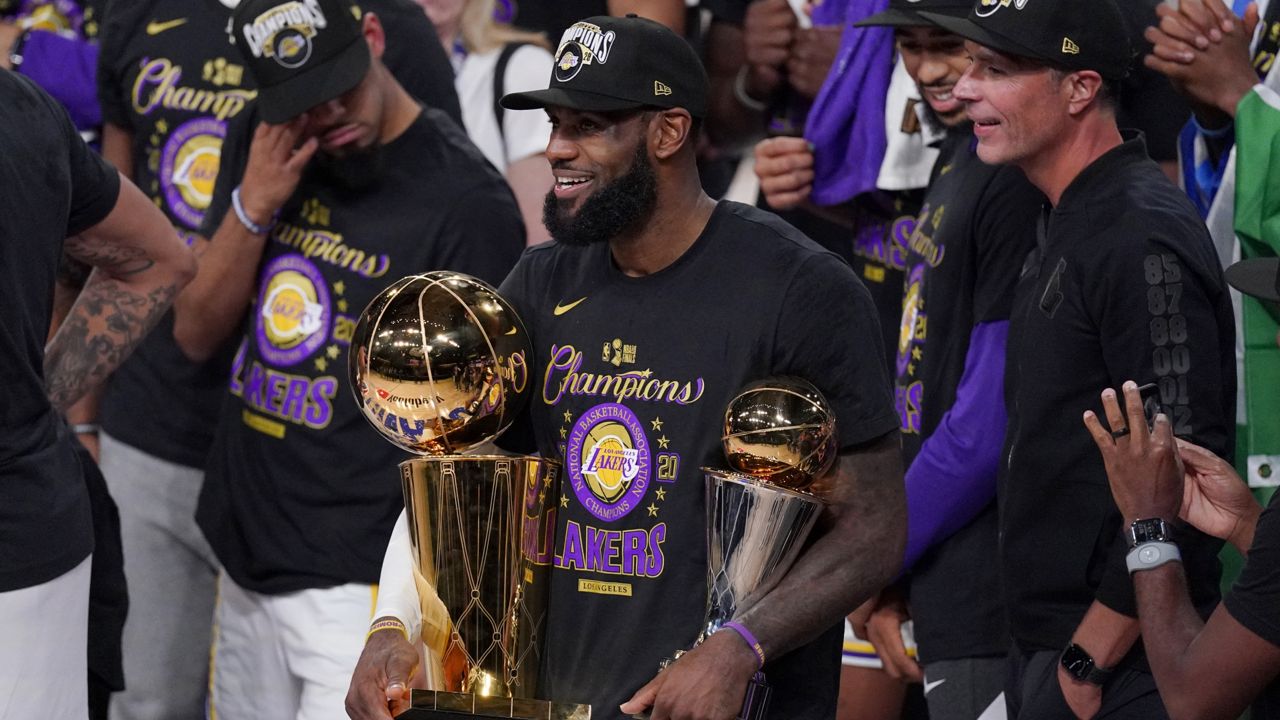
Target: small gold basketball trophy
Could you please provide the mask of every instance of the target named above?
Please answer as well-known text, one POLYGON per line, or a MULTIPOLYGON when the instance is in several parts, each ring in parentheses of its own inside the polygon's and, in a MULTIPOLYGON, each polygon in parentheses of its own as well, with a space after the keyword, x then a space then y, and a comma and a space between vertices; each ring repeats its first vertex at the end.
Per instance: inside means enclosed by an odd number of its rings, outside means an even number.
MULTIPOLYGON (((733 471, 702 468, 707 482, 708 601, 706 617, 696 644, 730 624, 777 585, 797 558, 824 505, 821 499, 807 491, 831 466, 837 455, 835 417, 827 401, 813 384, 796 377, 777 377, 750 383, 730 402, 726 410, 722 438, 726 456, 733 471)), ((767 716, 770 689, 762 672, 757 672, 748 686, 739 720, 761 720, 767 716)), ((737 628, 746 641, 755 644, 748 633, 737 628)))
POLYGON ((422 605, 424 642, 438 690, 412 692, 411 708, 398 717, 407 720, 456 720, 464 718, 543 720, 588 720, 590 707, 535 699, 546 616, 558 481, 558 464, 538 458, 459 454, 494 439, 510 425, 529 397, 530 339, 513 308, 492 287, 472 277, 452 272, 434 272, 401 279, 379 294, 363 312, 354 332, 350 358, 351 384, 363 414, 389 441, 422 457, 401 463, 402 483, 414 555, 414 575, 422 605))

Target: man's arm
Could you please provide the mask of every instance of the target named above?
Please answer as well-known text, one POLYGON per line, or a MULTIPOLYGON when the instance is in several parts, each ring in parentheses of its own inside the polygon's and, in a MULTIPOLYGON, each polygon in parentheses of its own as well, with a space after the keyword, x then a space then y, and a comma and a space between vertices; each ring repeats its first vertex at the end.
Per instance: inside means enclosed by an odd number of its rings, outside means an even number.
POLYGON ((99 384, 121 363, 167 309, 175 294, 195 275, 195 262, 164 216, 133 184, 121 177, 120 192, 112 211, 99 223, 67 241, 63 250, 72 258, 96 267, 46 351, 44 369, 47 389, 55 408, 65 411, 89 389, 99 384))
MULTIPOLYGON (((841 457, 832 472, 815 484, 813 491, 827 501, 815 539, 775 589, 735 620, 751 629, 765 658, 778 658, 811 640, 890 581, 899 567, 906 539, 905 507, 900 440, 896 429, 841 457)), ((651 720, 664 720, 669 717, 732 718, 740 710, 747 683, 757 668, 757 655, 736 632, 716 632, 641 689, 621 709, 623 713, 637 713, 651 707, 651 720)))
MULTIPOLYGON (((1207 624, 1201 620, 1192 602, 1181 562, 1172 562, 1132 574, 1144 646, 1165 706, 1174 718, 1235 718, 1280 670, 1280 648, 1243 626, 1222 603, 1215 609, 1207 624)), ((1181 512, 1193 521, 1210 520, 1220 530, 1234 529, 1235 522, 1217 522, 1234 503, 1220 503, 1217 510, 1208 514, 1187 501, 1196 491, 1184 485, 1184 472, 1168 416, 1158 414, 1154 429, 1148 432, 1136 383, 1125 382, 1123 410, 1113 390, 1103 391, 1106 428, 1093 412, 1085 413, 1085 423, 1102 455, 1112 493, 1125 520, 1160 517, 1170 521, 1181 512), (1129 427, 1130 435, 1113 438, 1110 428, 1129 427)), ((1251 521, 1257 517, 1255 502, 1239 511, 1251 521)), ((1199 484, 1194 470, 1185 475, 1186 483, 1199 484)), ((1248 493, 1236 478, 1235 483, 1247 497, 1248 493)))
MULTIPOLYGON (((258 263, 266 243, 267 233, 255 233, 233 212, 227 212, 209 243, 199 250, 199 273, 175 302, 174 337, 182 352, 193 361, 201 362, 211 357, 233 332, 241 321, 253 295, 258 263)), ((301 123, 281 125, 261 124, 255 129, 244 176, 239 186, 242 207, 252 224, 269 228, 275 216, 294 191, 307 164, 318 148, 318 140, 313 137, 297 148, 301 133, 301 123)))

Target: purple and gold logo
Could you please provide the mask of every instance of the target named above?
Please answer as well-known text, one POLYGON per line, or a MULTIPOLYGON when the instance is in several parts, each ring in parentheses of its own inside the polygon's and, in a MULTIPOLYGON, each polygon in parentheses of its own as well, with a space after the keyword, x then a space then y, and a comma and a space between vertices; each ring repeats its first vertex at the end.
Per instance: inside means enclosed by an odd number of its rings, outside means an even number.
POLYGON ((274 259, 263 271, 259 297, 256 338, 261 356, 274 366, 288 366, 297 364, 311 355, 327 341, 331 317, 329 292, 323 277, 315 265, 296 253, 274 259))
POLYGON ((211 200, 220 162, 221 149, 226 132, 226 122, 206 117, 188 121, 175 130, 168 138, 162 152, 159 178, 167 205, 175 217, 189 227, 199 228, 211 200))
POLYGON ((651 469, 650 447, 641 423, 630 409, 620 404, 607 403, 594 406, 579 417, 568 438, 565 460, 573 490, 580 503, 593 515, 603 520, 614 521, 624 517, 639 505, 650 483, 651 469))

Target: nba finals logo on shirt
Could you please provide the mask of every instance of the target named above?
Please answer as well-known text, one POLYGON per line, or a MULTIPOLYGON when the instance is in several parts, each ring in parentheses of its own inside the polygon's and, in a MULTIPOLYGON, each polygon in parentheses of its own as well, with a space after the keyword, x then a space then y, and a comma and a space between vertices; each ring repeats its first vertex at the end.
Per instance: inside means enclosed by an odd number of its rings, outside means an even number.
POLYGON ((605 64, 608 60, 616 35, 614 31, 603 31, 599 26, 584 22, 578 22, 566 30, 562 37, 557 51, 554 74, 557 81, 566 82, 573 79, 581 71, 582 67, 596 63, 605 64))
POLYGON ((568 438, 566 464, 574 492, 583 507, 601 520, 612 521, 624 517, 637 507, 644 496, 650 482, 651 462, 649 443, 640 422, 634 413, 623 404, 607 403, 591 408, 579 417, 568 438))
POLYGON ((242 32, 254 57, 271 57, 281 66, 292 69, 300 67, 305 64, 311 55, 312 41, 318 30, 327 27, 327 21, 316 0, 295 0, 274 7, 256 17, 252 23, 243 26, 242 32))
POLYGON ((330 297, 322 275, 314 265, 300 255, 292 254, 277 258, 264 269, 262 287, 259 294, 261 305, 258 311, 256 338, 260 355, 272 365, 281 366, 295 365, 313 354, 327 339, 330 316, 330 297))
POLYGON ((1022 10, 1030 0, 979 0, 978 6, 973 10, 978 17, 987 17, 1004 7, 1008 7, 1012 4, 1016 10, 1022 10))

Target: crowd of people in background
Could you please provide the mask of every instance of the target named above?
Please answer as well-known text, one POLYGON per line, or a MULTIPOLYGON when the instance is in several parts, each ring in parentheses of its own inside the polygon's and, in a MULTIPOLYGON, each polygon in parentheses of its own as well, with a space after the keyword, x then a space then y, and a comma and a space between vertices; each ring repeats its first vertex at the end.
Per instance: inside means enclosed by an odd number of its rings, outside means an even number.
MULTIPOLYGON (((560 521, 662 531, 667 566, 627 584, 627 598, 584 595, 578 580, 610 573, 557 560, 546 693, 593 706, 594 717, 737 718, 748 681, 762 668, 775 688, 771 718, 986 720, 1060 718, 1280 718, 1280 426, 1280 74, 1279 0, 0 0, 0 184, 7 200, 0 240, 0 717, 112 720, 393 718, 430 663, 416 589, 385 569, 407 548, 395 448, 379 439, 351 401, 346 358, 361 309, 398 277, 451 269, 500 287, 531 329, 539 383, 564 351, 593 373, 629 369, 707 388, 679 407, 617 400, 633 441, 678 458, 648 511, 601 516, 569 492, 560 521), (840 448, 825 522, 786 580, 743 618, 658 674, 658 663, 696 634, 704 556, 700 465, 718 465, 718 413, 745 381, 785 373, 814 381, 837 409, 840 448)), ((563 457, 598 401, 543 397, 504 449, 563 457)))

